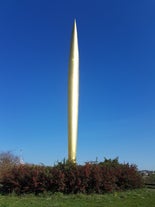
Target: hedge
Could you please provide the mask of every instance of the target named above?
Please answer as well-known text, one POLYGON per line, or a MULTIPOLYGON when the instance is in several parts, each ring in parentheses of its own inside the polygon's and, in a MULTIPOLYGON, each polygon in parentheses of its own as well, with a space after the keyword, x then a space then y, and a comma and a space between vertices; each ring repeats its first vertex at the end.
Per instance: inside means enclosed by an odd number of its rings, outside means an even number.
POLYGON ((98 163, 92 163, 88 162, 83 165, 74 164, 69 162, 59 163, 57 165, 50 167, 46 166, 34 165, 24 164, 26 165, 18 165, 11 167, 5 172, 0 172, 0 193, 6 194, 14 192, 17 194, 29 193, 33 193, 37 194, 45 192, 51 192, 53 193, 57 192, 61 192, 65 194, 74 193, 87 193, 85 194, 94 193, 102 193, 111 192, 130 189, 141 188, 143 184, 142 178, 137 169, 135 165, 124 164, 120 164, 115 160, 105 160, 104 162, 98 163))

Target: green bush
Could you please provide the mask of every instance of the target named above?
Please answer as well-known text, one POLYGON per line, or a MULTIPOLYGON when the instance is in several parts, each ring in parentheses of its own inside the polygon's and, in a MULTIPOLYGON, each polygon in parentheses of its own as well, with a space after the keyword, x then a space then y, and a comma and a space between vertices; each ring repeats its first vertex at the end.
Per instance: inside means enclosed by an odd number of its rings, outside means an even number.
POLYGON ((155 174, 150 174, 152 175, 147 175, 149 176, 145 177, 144 182, 147 184, 154 184, 155 186, 155 174))

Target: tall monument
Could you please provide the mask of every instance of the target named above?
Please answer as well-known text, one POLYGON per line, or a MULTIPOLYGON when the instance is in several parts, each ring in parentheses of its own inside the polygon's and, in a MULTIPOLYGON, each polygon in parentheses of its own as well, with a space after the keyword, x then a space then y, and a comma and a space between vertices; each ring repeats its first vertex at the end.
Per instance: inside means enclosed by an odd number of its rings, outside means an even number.
POLYGON ((78 115, 79 95, 79 57, 78 42, 77 29, 76 25, 76 21, 74 19, 74 23, 72 33, 70 50, 69 67, 68 87, 68 160, 72 162, 76 162, 76 151, 77 146, 78 126, 78 115))

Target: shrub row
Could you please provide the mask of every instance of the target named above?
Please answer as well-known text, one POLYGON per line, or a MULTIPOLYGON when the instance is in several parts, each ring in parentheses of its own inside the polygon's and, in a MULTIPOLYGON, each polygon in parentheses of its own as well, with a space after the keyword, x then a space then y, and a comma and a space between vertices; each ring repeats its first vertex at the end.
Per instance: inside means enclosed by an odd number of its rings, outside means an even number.
POLYGON ((131 189, 139 188, 143 185, 141 176, 138 172, 136 166, 127 164, 119 164, 116 160, 112 161, 105 160, 103 163, 87 163, 84 165, 80 165, 69 163, 59 163, 55 166, 51 167, 34 165, 19 165, 12 167, 0 176, 0 192, 4 194, 14 192, 18 194, 27 193, 34 193, 36 194, 49 191, 53 193, 57 192, 61 192, 66 194, 73 193, 101 193, 117 191, 131 189))

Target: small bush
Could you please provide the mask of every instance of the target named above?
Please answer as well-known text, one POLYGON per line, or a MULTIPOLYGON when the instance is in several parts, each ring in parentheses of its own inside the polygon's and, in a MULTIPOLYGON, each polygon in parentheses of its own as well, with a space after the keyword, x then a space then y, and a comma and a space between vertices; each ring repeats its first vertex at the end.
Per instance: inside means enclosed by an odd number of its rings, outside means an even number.
POLYGON ((154 184, 155 186, 155 174, 150 174, 152 175, 149 175, 144 178, 144 182, 147 184, 154 184))

